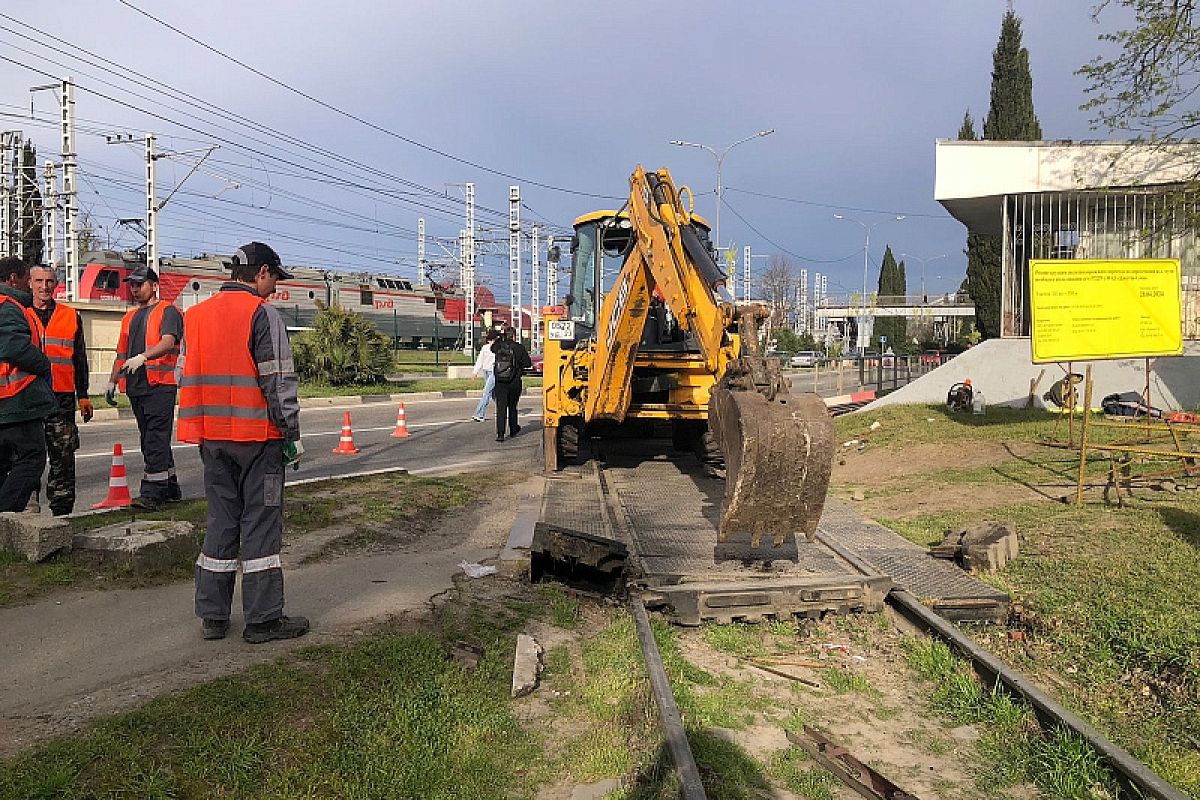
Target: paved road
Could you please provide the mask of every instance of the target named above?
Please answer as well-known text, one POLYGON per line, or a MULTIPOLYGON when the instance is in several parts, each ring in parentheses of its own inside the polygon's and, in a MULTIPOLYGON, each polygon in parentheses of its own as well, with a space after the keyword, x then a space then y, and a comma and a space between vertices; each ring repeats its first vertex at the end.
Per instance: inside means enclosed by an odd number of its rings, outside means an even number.
MULTIPOLYGON (((527 391, 520 404, 521 435, 502 444, 495 442, 494 411, 483 424, 469 419, 478 398, 454 398, 410 401, 405 404, 407 424, 412 435, 405 439, 390 438, 395 425, 397 406, 392 403, 301 409, 301 429, 306 452, 300 470, 288 473, 288 481, 386 468, 404 467, 415 473, 469 471, 518 461, 522 467, 539 457, 541 397, 537 390, 527 391), (330 453, 338 443, 343 415, 347 411, 351 413, 355 444, 362 452, 353 456, 340 456, 330 453)), ((136 424, 132 419, 81 424, 81 448, 77 455, 77 512, 106 497, 114 442, 122 444, 132 494, 136 495, 143 468, 136 424)), ((199 452, 194 445, 174 445, 176 467, 185 497, 201 497, 203 490, 199 452)))

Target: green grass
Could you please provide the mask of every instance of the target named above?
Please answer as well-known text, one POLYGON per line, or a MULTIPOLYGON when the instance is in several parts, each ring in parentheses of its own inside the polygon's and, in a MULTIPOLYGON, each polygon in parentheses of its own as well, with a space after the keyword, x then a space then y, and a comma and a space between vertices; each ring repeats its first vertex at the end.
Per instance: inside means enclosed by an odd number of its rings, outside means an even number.
POLYGON ((809 754, 795 746, 777 753, 770 761, 768 767, 770 774, 783 784, 789 791, 809 800, 833 800, 835 796, 834 789, 838 784, 837 779, 830 773, 819 766, 812 764, 809 754))
POLYGON ((854 672, 849 669, 840 667, 829 667, 821 671, 823 687, 838 695, 854 693, 870 696, 878 696, 879 692, 870 683, 867 678, 854 672))
POLYGON ((501 628, 492 628, 482 661, 473 672, 446 658, 442 641, 428 632, 376 636, 347 648, 321 647, 302 651, 296 660, 265 665, 151 702, 136 711, 102 721, 83 734, 65 738, 0 763, 0 798, 18 800, 38 797, 237 798, 280 797, 533 797, 533 788, 524 775, 537 770, 543 747, 536 735, 519 724, 507 699, 513 646, 501 628))
MULTIPOLYGON (((328 543, 319 555, 350 552, 369 546, 378 547, 408 543, 432 530, 441 516, 478 498, 485 485, 467 477, 427 478, 396 474, 373 476, 350 483, 334 479, 287 489, 284 507, 284 541, 333 525, 337 520, 334 512, 348 504, 361 503, 363 508, 354 533, 328 543)), ((97 563, 81 552, 56 553, 43 562, 31 564, 15 553, 0 550, 0 607, 32 600, 63 587, 92 589, 137 588, 193 579, 195 558, 203 538, 207 509, 204 500, 186 500, 152 513, 120 509, 70 520, 73 533, 136 520, 190 521, 195 527, 194 544, 167 555, 159 561, 137 564, 97 563)))
MULTIPOLYGON (((702 637, 705 643, 715 650, 742 658, 752 658, 767 655, 769 651, 765 634, 775 632, 760 625, 741 623, 723 624, 709 623, 702 628, 702 637)), ((786 631, 786 627, 780 629, 786 631)))

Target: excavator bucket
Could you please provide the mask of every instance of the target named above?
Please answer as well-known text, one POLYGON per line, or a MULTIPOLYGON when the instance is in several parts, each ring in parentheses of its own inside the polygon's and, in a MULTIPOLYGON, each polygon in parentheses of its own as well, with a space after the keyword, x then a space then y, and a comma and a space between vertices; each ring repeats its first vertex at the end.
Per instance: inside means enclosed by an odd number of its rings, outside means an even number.
POLYGON ((765 533, 770 535, 776 549, 802 535, 811 541, 815 536, 830 478, 835 442, 834 423, 823 401, 814 394, 790 394, 783 392, 770 399, 760 392, 740 390, 717 384, 710 393, 709 426, 716 436, 726 464, 726 487, 718 537, 721 542, 749 535, 751 548, 758 548, 765 533))

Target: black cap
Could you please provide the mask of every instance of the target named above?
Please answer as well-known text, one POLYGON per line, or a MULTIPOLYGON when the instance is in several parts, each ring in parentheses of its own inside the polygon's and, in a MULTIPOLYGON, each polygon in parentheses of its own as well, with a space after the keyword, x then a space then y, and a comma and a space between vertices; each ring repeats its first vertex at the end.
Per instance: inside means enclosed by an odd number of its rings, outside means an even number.
POLYGON ((146 265, 140 265, 128 274, 123 280, 130 283, 140 284, 148 280, 155 282, 159 282, 159 277, 155 270, 151 269, 146 265))
POLYGON ((252 242, 241 247, 234 254, 231 262, 235 265, 247 265, 253 267, 266 266, 281 279, 289 279, 294 276, 283 268, 279 255, 269 246, 260 242, 252 242))

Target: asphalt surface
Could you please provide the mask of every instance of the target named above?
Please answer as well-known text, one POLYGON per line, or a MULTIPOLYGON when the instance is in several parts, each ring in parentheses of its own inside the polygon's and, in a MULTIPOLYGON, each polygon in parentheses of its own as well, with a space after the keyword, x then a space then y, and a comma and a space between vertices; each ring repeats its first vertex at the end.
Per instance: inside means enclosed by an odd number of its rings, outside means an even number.
MULTIPOLYGON (((409 438, 391 438, 396 422, 397 404, 377 403, 301 409, 301 430, 305 453, 299 470, 287 473, 287 481, 344 475, 363 471, 403 467, 414 473, 458 472, 480 470, 519 460, 523 466, 537 454, 541 428, 541 398, 538 389, 527 389, 519 406, 521 435, 502 443, 495 442, 494 408, 489 408, 487 421, 478 424, 470 418, 479 398, 452 398, 409 401, 405 406, 409 438), (354 441, 360 452, 355 455, 333 455, 332 450, 338 445, 343 419, 347 411, 351 416, 354 441)), ((122 445, 131 493, 136 497, 143 467, 136 422, 131 419, 80 424, 81 448, 76 454, 77 486, 76 512, 84 510, 107 496, 114 442, 122 445)), ((202 467, 197 446, 176 443, 172 449, 184 497, 203 497, 202 467)))

